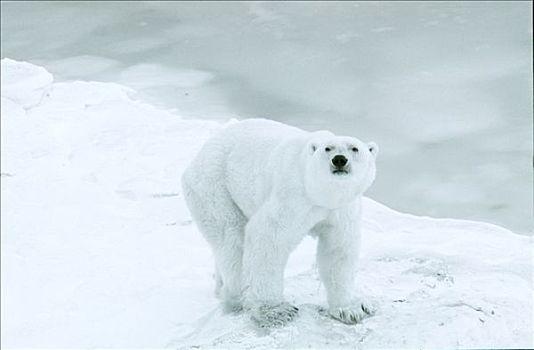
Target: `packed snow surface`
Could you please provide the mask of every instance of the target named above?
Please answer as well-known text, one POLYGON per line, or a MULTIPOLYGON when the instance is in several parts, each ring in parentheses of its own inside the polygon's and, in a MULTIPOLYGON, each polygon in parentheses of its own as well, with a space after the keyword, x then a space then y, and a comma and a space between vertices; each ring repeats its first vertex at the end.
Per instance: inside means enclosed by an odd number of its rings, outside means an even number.
MULTIPOLYGON (((45 69, 26 63, 2 59, 1 162, 2 348, 45 347, 196 348, 200 347, 243 348, 397 348, 401 347, 450 348, 533 348, 532 239, 493 225, 479 222, 411 216, 397 212, 367 198, 364 202, 363 243, 357 278, 359 288, 379 304, 379 312, 356 326, 344 325, 324 315, 325 297, 314 264, 314 240, 306 239, 291 257, 286 273, 286 298, 300 307, 300 316, 290 325, 265 332, 255 328, 246 314, 224 314, 213 294, 213 260, 208 245, 198 233, 183 202, 179 182, 180 174, 210 134, 224 126, 220 123, 181 119, 178 115, 133 99, 135 91, 116 84, 80 81, 56 83, 45 69)), ((199 79, 199 75, 182 75, 181 79, 199 79)), ((176 84, 192 84, 196 81, 180 81, 176 84)))

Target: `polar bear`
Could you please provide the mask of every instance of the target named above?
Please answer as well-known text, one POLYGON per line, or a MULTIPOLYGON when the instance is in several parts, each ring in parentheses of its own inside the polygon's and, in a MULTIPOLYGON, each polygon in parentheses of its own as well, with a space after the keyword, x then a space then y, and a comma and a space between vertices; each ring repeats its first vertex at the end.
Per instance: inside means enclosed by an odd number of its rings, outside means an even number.
POLYGON ((373 305, 353 295, 354 270, 359 248, 362 195, 374 181, 376 169, 375 164, 378 148, 375 143, 365 143, 353 137, 337 136, 327 131, 309 132, 277 122, 263 119, 248 119, 230 125, 208 140, 182 176, 183 193, 193 219, 213 250, 216 267, 216 293, 222 300, 227 310, 239 310, 243 307, 261 327, 283 325, 297 316, 298 308, 284 301, 283 292, 284 269, 290 254, 307 234, 318 238, 317 259, 319 273, 326 290, 330 316, 348 324, 357 323, 367 314, 373 314, 373 305))

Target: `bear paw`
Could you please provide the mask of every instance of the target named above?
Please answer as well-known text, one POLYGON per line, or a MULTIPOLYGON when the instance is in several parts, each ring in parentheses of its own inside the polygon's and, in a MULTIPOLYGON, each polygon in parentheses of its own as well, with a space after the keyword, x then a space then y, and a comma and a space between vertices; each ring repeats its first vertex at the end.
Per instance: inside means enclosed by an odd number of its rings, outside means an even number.
POLYGON ((237 297, 232 297, 234 298, 226 298, 223 302, 223 308, 224 312, 229 313, 238 313, 242 311, 243 309, 241 298, 237 297))
POLYGON ((347 306, 330 308, 329 313, 331 317, 342 322, 346 324, 355 324, 361 322, 365 317, 371 316, 375 313, 377 308, 372 302, 362 301, 356 301, 347 306))
POLYGON ((298 312, 298 308, 286 302, 281 302, 283 303, 273 305, 271 304, 264 304, 257 307, 252 310, 252 319, 257 323, 259 327, 263 328, 274 327, 282 326, 291 321, 297 316, 298 312))

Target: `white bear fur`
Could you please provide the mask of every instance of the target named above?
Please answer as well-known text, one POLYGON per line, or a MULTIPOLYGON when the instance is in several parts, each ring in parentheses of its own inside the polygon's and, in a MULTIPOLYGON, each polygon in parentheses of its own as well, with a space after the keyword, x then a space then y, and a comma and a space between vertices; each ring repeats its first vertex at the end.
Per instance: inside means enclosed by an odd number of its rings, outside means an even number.
POLYGON ((307 234, 318 237, 317 260, 320 275, 326 289, 330 315, 346 323, 356 323, 367 314, 372 313, 372 307, 353 295, 354 270, 359 248, 362 195, 375 179, 375 159, 379 148, 373 143, 364 143, 356 138, 336 136, 328 131, 308 132, 276 122, 262 119, 251 119, 232 124, 209 139, 184 173, 182 179, 183 193, 193 218, 199 229, 212 247, 216 264, 216 292, 222 299, 227 309, 238 310, 243 306, 262 327, 283 324, 295 317, 298 309, 284 302, 283 291, 284 270, 290 254, 307 234), (348 160, 349 173, 340 175, 332 173, 332 157, 343 154, 348 160))

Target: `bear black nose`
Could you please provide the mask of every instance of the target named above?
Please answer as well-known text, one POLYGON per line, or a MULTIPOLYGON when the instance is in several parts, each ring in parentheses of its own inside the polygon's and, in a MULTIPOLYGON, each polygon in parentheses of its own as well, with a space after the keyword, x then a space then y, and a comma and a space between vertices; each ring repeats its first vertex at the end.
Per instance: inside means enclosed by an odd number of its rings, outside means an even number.
POLYGON ((332 160, 332 164, 337 167, 342 167, 346 165, 347 161, 348 161, 346 157, 342 155, 335 155, 332 160))

